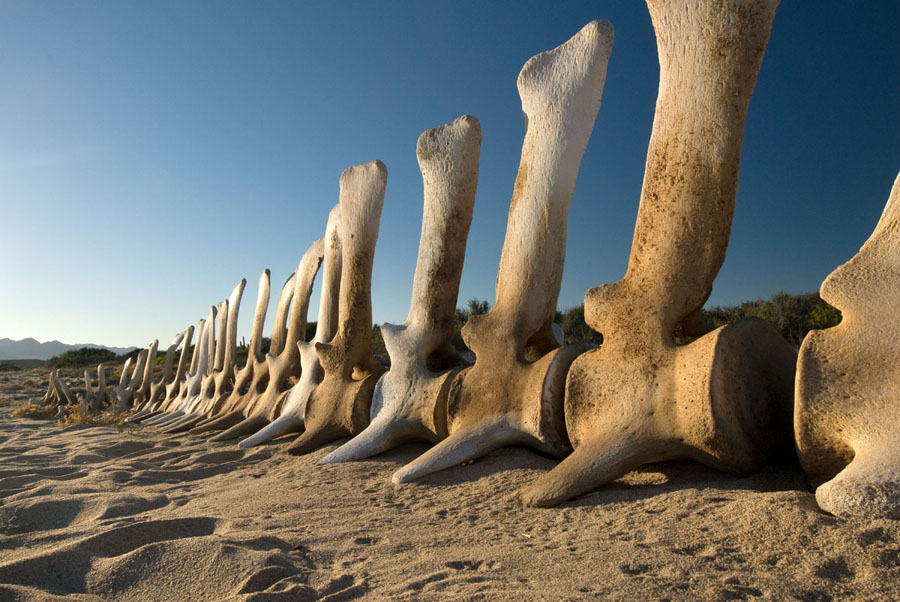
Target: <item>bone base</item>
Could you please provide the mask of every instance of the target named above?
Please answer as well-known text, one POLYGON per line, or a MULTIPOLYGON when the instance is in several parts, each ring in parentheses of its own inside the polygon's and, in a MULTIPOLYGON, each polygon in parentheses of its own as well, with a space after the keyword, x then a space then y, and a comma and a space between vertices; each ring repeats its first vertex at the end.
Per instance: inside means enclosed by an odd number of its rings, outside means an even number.
POLYGON ((301 455, 309 453, 324 445, 341 438, 352 437, 363 431, 369 423, 371 401, 374 388, 384 369, 377 368, 374 372, 360 376, 360 380, 346 381, 338 375, 329 378, 327 372, 325 379, 314 390, 307 404, 305 420, 306 431, 288 447, 287 453, 294 455, 301 455))
POLYGON ((574 360, 566 384, 566 425, 576 452, 520 494, 524 505, 549 507, 597 488, 646 463, 675 458, 688 458, 732 474, 749 474, 775 455, 790 453, 790 418, 795 351, 770 325, 754 317, 720 328, 685 346, 664 346, 659 352, 634 350, 632 355, 611 342, 574 360))
POLYGON ((402 483, 485 455, 498 448, 510 445, 527 445, 547 454, 562 457, 571 451, 563 423, 562 404, 567 370, 575 358, 590 347, 584 344, 553 350, 534 363, 513 357, 500 358, 497 362, 477 364, 460 372, 451 383, 448 408, 450 436, 393 475, 393 482, 402 483))
POLYGON ((436 443, 448 436, 446 417, 448 397, 452 381, 463 368, 462 366, 437 374, 416 369, 415 363, 407 364, 408 371, 391 370, 379 379, 373 391, 371 413, 374 418, 369 426, 352 440, 322 459, 322 463, 335 463, 363 459, 383 452, 410 441, 421 440, 436 443), (384 399, 398 400, 390 409, 382 409, 384 399))

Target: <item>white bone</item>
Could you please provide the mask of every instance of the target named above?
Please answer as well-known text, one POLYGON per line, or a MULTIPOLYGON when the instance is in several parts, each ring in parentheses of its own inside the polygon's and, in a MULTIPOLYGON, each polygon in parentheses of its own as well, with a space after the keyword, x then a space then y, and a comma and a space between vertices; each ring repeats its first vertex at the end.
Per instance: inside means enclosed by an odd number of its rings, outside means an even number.
POLYGON ((316 333, 312 341, 297 341, 301 369, 299 381, 290 389, 277 419, 239 443, 239 447, 246 448, 266 442, 286 434, 302 431, 307 401, 313 389, 322 381, 324 374, 315 349, 315 343, 326 343, 332 340, 337 326, 338 298, 341 274, 340 213, 340 205, 336 204, 330 211, 326 228, 323 275, 316 333))
POLYGON ((218 441, 242 437, 255 432, 269 423, 277 417, 282 403, 292 385, 290 377, 300 377, 300 358, 297 344, 305 335, 309 302, 315 278, 321 264, 324 253, 324 239, 316 239, 310 246, 298 264, 292 295, 292 304, 286 337, 279 353, 269 352, 266 357, 269 376, 268 385, 262 395, 244 410, 245 419, 209 440, 218 441))
POLYGON ((686 345, 675 345, 674 330, 697 315, 710 293, 714 279, 724 259, 733 214, 745 116, 769 34, 777 0, 648 0, 659 51, 660 85, 641 198, 627 272, 621 281, 588 290, 585 299, 585 321, 603 336, 603 346, 574 360, 567 378, 565 404, 566 427, 575 452, 520 494, 526 505, 549 506, 594 489, 649 461, 687 457, 731 473, 747 474, 790 445, 789 420, 795 352, 769 324, 753 318, 717 329, 686 345))
POLYGON ((372 327, 371 274, 387 178, 387 168, 378 160, 344 170, 340 180, 342 272, 340 284, 338 330, 331 343, 316 343, 315 347, 325 374, 323 380, 312 392, 308 400, 304 418, 305 432, 286 450, 293 454, 307 453, 338 438, 356 435, 368 425, 372 391, 383 369, 372 354, 371 343, 372 327))
POLYGON ((801 345, 796 383, 795 430, 798 456, 816 491, 816 500, 825 511, 842 516, 857 516, 900 519, 900 367, 900 312, 897 301, 900 284, 900 178, 898 174, 882 215, 872 234, 857 254, 827 277, 821 287, 821 297, 842 311, 842 323, 829 329, 810 332, 801 345))
POLYGON ((236 372, 231 390, 227 397, 218 399, 209 412, 209 417, 201 421, 188 432, 193 436, 202 436, 211 431, 227 428, 236 423, 241 414, 239 410, 251 399, 264 391, 268 380, 268 367, 261 353, 262 336, 270 295, 270 271, 266 268, 259 277, 258 294, 246 363, 241 369, 236 372), (219 425, 224 417, 226 424, 219 425))
POLYGON ((489 313, 471 317, 463 329, 463 339, 476 356, 475 364, 453 378, 448 407, 450 436, 393 475, 394 483, 404 482, 484 455, 492 450, 510 444, 529 445, 549 454, 562 455, 570 451, 562 423, 562 386, 569 363, 585 347, 559 348, 552 329, 563 269, 568 208, 582 158, 599 109, 613 40, 613 28, 608 22, 593 21, 561 46, 531 58, 520 72, 517 83, 527 124, 519 168, 509 211, 508 224, 498 272, 495 305, 489 313))
POLYGON ((446 410, 450 382, 464 365, 451 344, 457 297, 477 185, 481 132, 478 120, 470 116, 463 116, 451 123, 425 132, 418 139, 417 155, 424 182, 424 205, 421 237, 409 314, 402 325, 384 324, 381 329, 387 351, 391 359, 391 368, 379 380, 374 390, 371 410, 372 424, 349 442, 323 458, 322 462, 333 463, 369 457, 411 440, 423 440, 434 443, 447 436, 446 410))

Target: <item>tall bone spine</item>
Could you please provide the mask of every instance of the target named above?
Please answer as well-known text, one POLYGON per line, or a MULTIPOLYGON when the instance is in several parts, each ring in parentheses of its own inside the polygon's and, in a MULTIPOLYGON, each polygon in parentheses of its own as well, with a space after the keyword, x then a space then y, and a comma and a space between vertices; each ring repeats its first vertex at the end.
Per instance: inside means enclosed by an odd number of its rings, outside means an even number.
POLYGON ((286 450, 293 454, 305 454, 338 438, 356 435, 368 425, 372 392, 383 369, 372 354, 371 344, 372 326, 371 283, 372 268, 387 178, 387 168, 378 160, 346 169, 340 179, 342 270, 340 284, 338 330, 331 343, 316 343, 316 350, 325 374, 323 381, 315 387, 308 401, 304 420, 306 431, 286 450))
POLYGON ((246 448, 261 444, 286 434, 301 432, 307 403, 312 390, 323 380, 324 374, 315 347, 315 343, 329 343, 336 333, 338 314, 338 301, 341 273, 340 204, 336 204, 330 211, 326 227, 325 244, 318 318, 315 335, 312 341, 299 340, 297 344, 300 366, 300 376, 298 382, 290 389, 284 402, 279 416, 269 424, 239 443, 239 447, 246 448))
POLYGON ((315 277, 323 260, 324 250, 324 239, 315 239, 301 259, 295 272, 294 285, 288 326, 281 352, 276 354, 271 352, 266 355, 269 376, 268 385, 263 393, 245 412, 246 418, 218 435, 212 437, 210 441, 228 440, 254 433, 277 417, 282 403, 291 386, 290 377, 300 375, 299 351, 297 345, 306 332, 308 308, 315 277))
POLYGON ((550 506, 592 490, 649 461, 686 457, 732 473, 745 474, 759 467, 771 454, 785 450, 795 354, 778 332, 759 319, 748 319, 716 330, 684 346, 675 345, 675 326, 689 322, 702 308, 725 256, 737 189, 741 142, 746 114, 778 0, 648 0, 659 51, 660 86, 629 265, 623 280, 589 290, 585 297, 585 321, 603 336, 603 346, 576 359, 567 377, 565 404, 566 427, 575 452, 520 494, 525 505, 550 506))
POLYGON ((529 445, 552 455, 565 455, 570 449, 562 422, 562 395, 566 369, 582 347, 559 349, 552 328, 563 270, 568 209, 579 168, 600 105, 614 30, 607 21, 591 22, 563 45, 533 57, 524 65, 517 82, 527 126, 497 278, 496 305, 488 314, 470 317, 462 332, 466 344, 476 355, 476 363, 453 378, 448 402, 450 436, 393 475, 397 484, 483 456, 496 448, 514 444, 529 445))
POLYGON ((446 410, 450 382, 464 365, 451 344, 458 292, 477 185, 481 130, 477 118, 466 115, 449 124, 423 132, 417 143, 417 154, 424 185, 424 205, 421 235, 409 314, 402 325, 383 324, 381 330, 392 367, 379 380, 374 390, 371 410, 372 422, 363 432, 324 458, 323 462, 333 463, 365 458, 390 449, 404 442, 417 439, 435 443, 447 436, 446 410))

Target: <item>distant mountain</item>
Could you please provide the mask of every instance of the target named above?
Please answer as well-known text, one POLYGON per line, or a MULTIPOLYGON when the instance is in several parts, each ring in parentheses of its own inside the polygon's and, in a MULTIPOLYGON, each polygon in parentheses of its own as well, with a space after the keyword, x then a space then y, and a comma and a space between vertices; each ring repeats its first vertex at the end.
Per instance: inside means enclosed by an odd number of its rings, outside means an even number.
POLYGON ((134 347, 122 348, 93 344, 65 344, 55 340, 42 343, 30 337, 22 340, 13 340, 9 338, 0 338, 0 360, 15 360, 30 359, 47 360, 64 352, 85 347, 109 349, 117 354, 124 354, 136 348, 134 347))

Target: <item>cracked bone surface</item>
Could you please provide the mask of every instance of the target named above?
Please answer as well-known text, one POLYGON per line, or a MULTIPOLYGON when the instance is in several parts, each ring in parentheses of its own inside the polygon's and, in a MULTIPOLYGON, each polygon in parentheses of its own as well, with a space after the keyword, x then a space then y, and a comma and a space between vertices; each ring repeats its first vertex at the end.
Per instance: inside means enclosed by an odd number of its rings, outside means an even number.
POLYGON ((286 450, 292 454, 306 454, 336 439, 355 436, 368 425, 372 392, 377 381, 384 370, 374 357, 371 347, 372 328, 371 277, 375 250, 387 178, 387 168, 378 160, 346 169, 340 177, 340 233, 342 257, 337 332, 330 343, 316 343, 315 347, 325 374, 323 381, 314 388, 308 400, 304 418, 305 432, 286 450))
POLYGON ((315 279, 324 255, 324 239, 319 238, 313 242, 301 259, 295 272, 289 321, 286 335, 280 352, 270 352, 266 357, 269 375, 268 384, 262 395, 244 409, 245 419, 209 440, 213 441, 221 441, 245 436, 254 433, 275 419, 286 396, 292 385, 290 378, 300 376, 300 358, 297 343, 305 336, 309 303, 315 279))
POLYGON ((422 440, 435 443, 447 436, 446 409, 450 382, 464 365, 451 344, 458 292, 477 185, 481 132, 479 121, 472 116, 463 116, 449 124, 424 132, 418 140, 417 155, 424 182, 424 206, 421 238, 409 314, 402 325, 385 324, 381 327, 386 349, 391 359, 391 368, 378 380, 373 394, 370 425, 352 440, 328 455, 321 461, 332 463, 364 458, 385 451, 409 440, 422 440))
POLYGON ((575 452, 520 493, 525 505, 551 506, 601 486, 647 462, 686 457, 728 472, 742 474, 755 470, 772 455, 789 449, 791 394, 796 354, 791 346, 766 322, 751 318, 715 330, 684 346, 674 344, 676 326, 688 328, 708 297, 726 251, 734 207, 745 117, 778 0, 648 0, 660 55, 660 87, 629 264, 623 280, 588 290, 585 299, 585 321, 604 336, 602 347, 582 355, 573 362, 566 382, 565 421, 575 452))
POLYGON ((815 494, 819 506, 835 515, 900 519, 900 369, 896 360, 900 355, 900 311, 897 304, 897 292, 900 287, 900 178, 898 174, 881 217, 872 234, 857 254, 827 277, 821 287, 821 297, 842 311, 842 323, 828 329, 811 331, 801 345, 798 362, 794 427, 798 456, 812 484, 817 487, 815 494))
POLYGON ((324 260, 318 319, 314 339, 308 342, 301 340, 297 341, 300 366, 300 376, 298 381, 289 391, 282 406, 280 415, 274 421, 239 443, 239 447, 246 448, 266 442, 286 434, 295 433, 302 430, 307 401, 312 391, 322 380, 324 375, 315 347, 316 343, 326 343, 331 341, 335 334, 338 316, 338 301, 341 273, 340 212, 340 205, 336 204, 329 213, 324 241, 324 260))
POLYGON ((520 165, 509 210, 508 224, 497 277, 496 305, 488 314, 472 316, 462 330, 464 340, 476 356, 475 364, 459 373, 451 384, 448 406, 449 436, 392 476, 397 484, 480 457, 506 445, 528 445, 548 454, 562 455, 571 450, 565 435, 561 410, 565 375, 569 364, 585 347, 560 348, 551 330, 563 271, 568 208, 579 167, 598 112, 613 40, 613 28, 607 21, 590 23, 563 45, 529 59, 518 76, 518 87, 527 124, 520 165))

